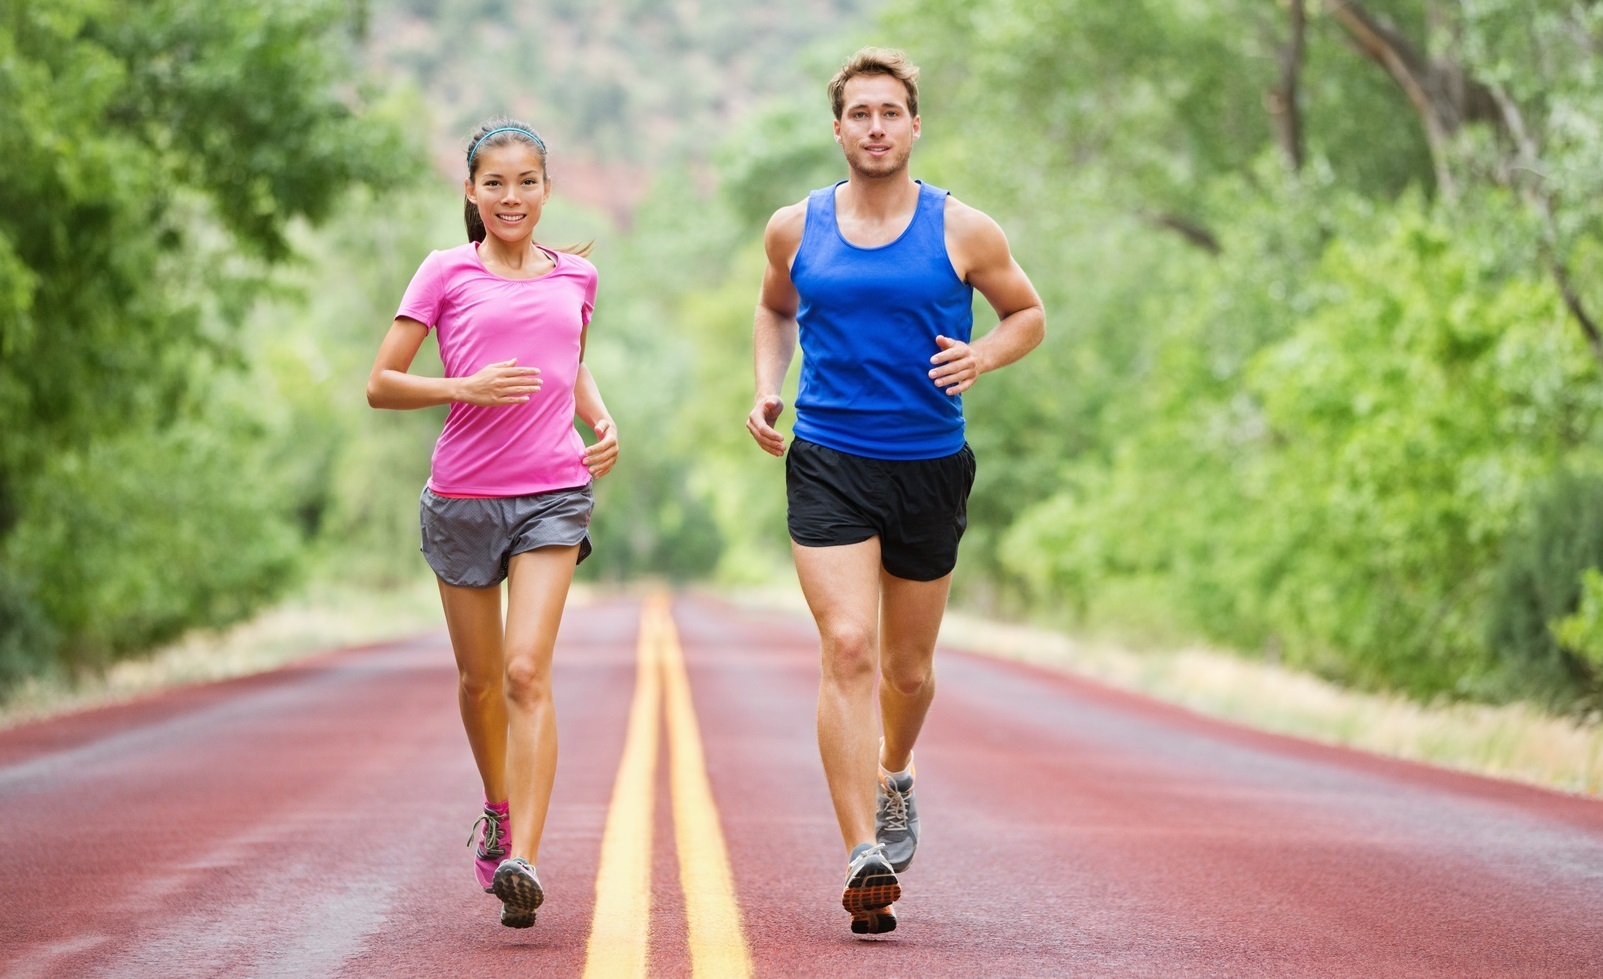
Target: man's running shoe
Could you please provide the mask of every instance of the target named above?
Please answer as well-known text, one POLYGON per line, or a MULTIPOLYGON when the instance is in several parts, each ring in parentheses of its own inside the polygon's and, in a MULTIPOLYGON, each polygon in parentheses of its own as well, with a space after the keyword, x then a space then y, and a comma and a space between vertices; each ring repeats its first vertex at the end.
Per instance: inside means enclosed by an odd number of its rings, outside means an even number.
POLYGON ((892 905, 879 909, 860 912, 852 914, 851 929, 854 934, 883 934, 895 930, 898 922, 892 905))
POLYGON ((533 868, 521 858, 513 858, 502 862, 495 872, 493 880, 493 892, 504 903, 500 922, 506 926, 516 928, 528 928, 535 924, 537 910, 545 900, 543 890, 533 868))
POLYGON ((898 776, 881 771, 876 792, 876 841, 883 846, 887 858, 896 873, 906 872, 912 861, 918 844, 919 823, 914 794, 914 773, 911 765, 906 773, 898 776))
POLYGON ((883 845, 862 843, 852 849, 841 905, 853 916, 852 929, 855 933, 878 933, 894 927, 895 917, 888 909, 901 895, 901 889, 895 873, 885 856, 883 845), (890 921, 889 928, 878 924, 888 917, 890 921), (869 931, 871 925, 877 927, 877 931, 869 931))
POLYGON ((475 870, 478 883, 487 894, 493 892, 493 879, 496 871, 511 845, 510 825, 506 801, 498 804, 486 803, 483 814, 475 823, 470 833, 469 846, 473 846, 477 838, 478 846, 475 852, 475 870))

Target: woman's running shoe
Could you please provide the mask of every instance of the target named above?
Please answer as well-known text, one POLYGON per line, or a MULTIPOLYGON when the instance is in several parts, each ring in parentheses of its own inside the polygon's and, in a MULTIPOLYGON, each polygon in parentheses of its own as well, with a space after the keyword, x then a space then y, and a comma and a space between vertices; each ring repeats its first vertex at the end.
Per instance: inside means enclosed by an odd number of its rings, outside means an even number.
POLYGON ((537 910, 544 901, 544 892, 533 867, 521 858, 513 858, 502 862, 493 875, 493 892, 504 903, 500 922, 507 927, 526 928, 535 924, 537 910))
POLYGON ((510 848, 511 835, 507 801, 496 804, 486 803, 483 815, 474 823, 467 846, 473 846, 477 839, 478 844, 475 854, 475 870, 477 881, 486 893, 493 892, 493 879, 496 871, 510 848))

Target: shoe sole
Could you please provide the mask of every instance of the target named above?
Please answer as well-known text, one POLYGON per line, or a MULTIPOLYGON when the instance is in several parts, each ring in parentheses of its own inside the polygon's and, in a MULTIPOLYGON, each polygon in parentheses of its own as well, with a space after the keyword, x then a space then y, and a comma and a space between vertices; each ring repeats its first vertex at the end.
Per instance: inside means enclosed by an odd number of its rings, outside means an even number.
POLYGON ((868 912, 878 912, 901 898, 901 887, 894 873, 873 873, 848 883, 843 893, 842 906, 855 917, 868 912))
POLYGON ((503 901, 502 924, 513 928, 527 928, 535 924, 536 912, 544 900, 543 890, 537 881, 528 875, 516 872, 502 873, 498 872, 494 879, 493 893, 503 901))
POLYGON ((854 934, 884 934, 895 930, 897 925, 896 915, 885 908, 852 913, 851 930, 854 934))

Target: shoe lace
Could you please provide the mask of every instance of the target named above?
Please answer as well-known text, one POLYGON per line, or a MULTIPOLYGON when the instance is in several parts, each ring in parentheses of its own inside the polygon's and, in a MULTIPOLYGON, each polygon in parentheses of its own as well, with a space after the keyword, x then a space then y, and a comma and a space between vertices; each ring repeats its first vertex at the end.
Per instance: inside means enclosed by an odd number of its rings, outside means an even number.
POLYGON ((472 847, 481 827, 483 828, 483 843, 480 849, 484 857, 502 856, 504 852, 501 845, 502 823, 505 817, 487 810, 473 825, 467 845, 472 847))
POLYGON ((906 831, 908 827, 908 811, 904 794, 892 786, 885 786, 879 808, 879 814, 887 831, 906 831))

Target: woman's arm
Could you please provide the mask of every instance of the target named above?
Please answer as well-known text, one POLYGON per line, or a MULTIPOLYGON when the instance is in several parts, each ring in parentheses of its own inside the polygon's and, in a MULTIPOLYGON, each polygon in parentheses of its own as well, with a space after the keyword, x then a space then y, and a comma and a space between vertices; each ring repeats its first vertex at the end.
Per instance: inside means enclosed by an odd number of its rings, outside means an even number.
POLYGON ((367 399, 371 407, 383 409, 416 409, 457 402, 486 406, 510 405, 526 402, 542 386, 538 368, 517 366, 515 359, 489 365, 468 378, 439 378, 411 375, 408 370, 429 332, 424 324, 405 317, 397 317, 381 345, 367 384, 367 399))
POLYGON ((575 406, 577 415, 596 435, 597 441, 585 450, 585 463, 593 477, 605 476, 617 460, 618 444, 616 425, 607 410, 595 379, 582 359, 588 327, 581 335, 581 358, 575 382, 575 406))

